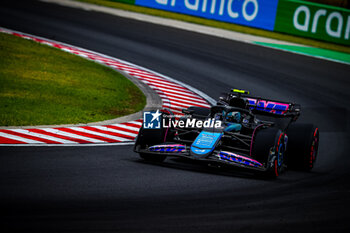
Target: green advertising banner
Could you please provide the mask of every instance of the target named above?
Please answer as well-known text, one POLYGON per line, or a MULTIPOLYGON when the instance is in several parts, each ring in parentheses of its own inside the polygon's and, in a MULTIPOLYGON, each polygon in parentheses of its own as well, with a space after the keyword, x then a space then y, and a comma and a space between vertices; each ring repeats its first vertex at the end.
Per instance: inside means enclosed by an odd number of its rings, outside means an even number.
POLYGON ((350 10, 343 8, 320 4, 299 0, 211 0, 109 0, 107 1, 124 3, 169 11, 174 11, 178 13, 188 14, 210 19, 228 22, 261 28, 268 30, 304 37, 350 46, 350 10), (242 16, 247 10, 246 15, 253 12, 257 18, 254 22, 250 19, 246 23, 242 18, 240 22, 238 18, 230 21, 225 20, 224 9, 239 11, 239 4, 243 5, 242 16), (215 6, 222 8, 222 13, 216 15, 215 6), (265 5, 269 5, 271 9, 271 12, 264 10, 265 5), (210 13, 206 12, 206 7, 210 5, 212 7, 210 13), (272 2, 276 4, 271 7, 272 2), (269 24, 265 26, 267 20, 269 24))
POLYGON ((130 4, 134 5, 135 4, 135 0, 109 0, 107 1, 117 2, 130 4))
POLYGON ((286 33, 295 35, 317 39, 339 44, 350 45, 350 10, 331 6, 299 1, 291 0, 280 0, 278 5, 276 18, 274 31, 286 33))

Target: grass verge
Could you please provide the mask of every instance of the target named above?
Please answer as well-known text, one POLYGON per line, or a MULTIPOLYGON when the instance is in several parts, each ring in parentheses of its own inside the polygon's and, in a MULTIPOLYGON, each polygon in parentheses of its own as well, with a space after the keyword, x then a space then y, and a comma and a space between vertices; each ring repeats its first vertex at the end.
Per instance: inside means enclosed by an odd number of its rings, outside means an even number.
POLYGON ((103 0, 75 0, 77 1, 91 3, 104 6, 135 12, 167 18, 184 21, 192 23, 234 31, 249 34, 265 37, 306 45, 342 52, 350 53, 350 47, 330 43, 311 39, 289 35, 281 33, 273 32, 268 31, 239 25, 212 20, 186 15, 160 10, 137 6, 109 1, 103 0))
POLYGON ((133 113, 142 110, 146 103, 146 99, 142 92, 130 81, 112 69, 45 45, 11 35, 0 33, 0 126, 40 125, 57 124, 72 124, 93 122, 106 120, 133 113))

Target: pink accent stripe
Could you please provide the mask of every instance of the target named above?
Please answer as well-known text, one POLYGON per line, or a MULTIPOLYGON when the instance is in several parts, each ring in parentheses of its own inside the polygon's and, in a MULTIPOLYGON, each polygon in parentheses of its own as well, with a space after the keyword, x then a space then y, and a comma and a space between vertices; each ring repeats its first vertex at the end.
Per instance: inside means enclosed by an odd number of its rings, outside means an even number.
POLYGON ((261 165, 262 167, 262 164, 256 160, 250 158, 240 155, 230 152, 226 151, 221 151, 223 152, 231 155, 235 157, 243 159, 249 161, 257 163, 261 165))
POLYGON ((164 138, 164 142, 166 142, 166 140, 169 128, 167 128, 165 134, 164 138))
POLYGON ((253 142, 256 131, 259 127, 263 126, 263 124, 259 125, 254 129, 251 140, 250 150, 250 154, 249 154, 251 158, 252 156, 252 152, 253 142))
POLYGON ((151 147, 156 147, 160 148, 164 147, 162 148, 171 147, 185 147, 185 145, 177 144, 168 144, 164 145, 155 145, 151 147))

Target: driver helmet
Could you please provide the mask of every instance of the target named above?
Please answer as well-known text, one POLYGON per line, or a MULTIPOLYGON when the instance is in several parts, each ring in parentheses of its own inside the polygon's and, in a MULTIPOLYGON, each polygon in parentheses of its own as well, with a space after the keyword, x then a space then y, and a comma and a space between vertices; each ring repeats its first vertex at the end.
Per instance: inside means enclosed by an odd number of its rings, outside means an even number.
POLYGON ((241 115, 240 112, 230 112, 226 115, 226 119, 228 122, 239 123, 240 123, 241 119, 241 115))

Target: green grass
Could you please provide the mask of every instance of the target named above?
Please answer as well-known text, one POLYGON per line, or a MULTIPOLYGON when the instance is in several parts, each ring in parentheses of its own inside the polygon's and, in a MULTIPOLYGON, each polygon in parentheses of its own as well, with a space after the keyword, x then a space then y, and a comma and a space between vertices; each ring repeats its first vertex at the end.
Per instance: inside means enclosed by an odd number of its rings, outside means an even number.
POLYGON ((328 50, 320 48, 308 47, 301 46, 287 45, 279 44, 275 44, 260 42, 256 42, 254 43, 258 44, 275 48, 278 48, 283 50, 295 52, 296 53, 319 57, 330 59, 330 60, 342 62, 350 64, 350 54, 348 53, 344 53, 336 51, 328 50))
POLYGON ((164 11, 160 10, 137 6, 121 3, 113 2, 105 0, 75 0, 77 1, 86 2, 109 7, 151 15, 158 16, 166 18, 174 19, 188 22, 213 27, 249 34, 265 37, 306 45, 343 52, 350 53, 350 47, 306 38, 289 35, 285 34, 258 29, 248 27, 229 23, 221 22, 213 20, 209 20, 202 18, 186 15, 164 11))
POLYGON ((93 122, 111 119, 136 112, 142 110, 146 101, 142 92, 130 81, 112 69, 45 45, 11 35, 0 33, 0 126, 40 125, 55 124, 72 124, 93 122))

